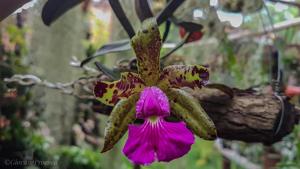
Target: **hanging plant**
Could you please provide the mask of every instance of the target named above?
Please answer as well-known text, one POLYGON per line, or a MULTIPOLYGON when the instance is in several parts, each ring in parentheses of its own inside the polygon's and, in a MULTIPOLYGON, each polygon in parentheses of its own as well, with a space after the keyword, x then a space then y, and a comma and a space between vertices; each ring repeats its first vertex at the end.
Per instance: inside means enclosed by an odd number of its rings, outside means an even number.
POLYGON ((133 163, 144 165, 150 164, 156 160, 161 161, 170 161, 184 155, 190 150, 191 146, 194 142, 194 134, 204 139, 211 140, 216 138, 216 129, 214 124, 196 100, 191 95, 180 89, 181 87, 200 88, 207 83, 209 76, 208 70, 205 66, 195 65, 191 66, 179 65, 165 67, 161 72, 160 65, 160 51, 162 43, 159 31, 155 19, 149 19, 143 22, 141 30, 132 38, 131 43, 137 57, 138 74, 131 72, 123 73, 120 80, 112 82, 98 81, 95 86, 94 93, 98 100, 105 104, 114 106, 109 118, 105 132, 105 142, 102 152, 106 152, 112 148, 129 129, 128 138, 124 147, 123 152, 133 163), (142 124, 134 124, 135 119, 142 121, 142 124), (172 121, 166 120, 171 118, 172 121))

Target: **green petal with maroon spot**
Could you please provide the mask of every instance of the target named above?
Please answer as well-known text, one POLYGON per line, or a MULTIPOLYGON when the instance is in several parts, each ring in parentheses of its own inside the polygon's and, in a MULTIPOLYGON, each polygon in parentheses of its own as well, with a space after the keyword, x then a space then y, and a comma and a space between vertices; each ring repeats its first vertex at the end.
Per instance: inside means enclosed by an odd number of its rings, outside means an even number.
POLYGON ((134 49, 137 59, 138 71, 141 77, 145 82, 146 86, 152 86, 156 84, 159 78, 160 66, 159 59, 160 61, 160 51, 162 44, 160 35, 157 24, 155 18, 151 18, 146 20, 142 23, 142 27, 132 39, 131 42, 132 48, 134 49))
POLYGON ((117 81, 112 82, 108 82, 104 81, 103 82, 99 81, 96 84, 94 88, 94 95, 96 96, 98 100, 107 105, 113 106, 114 105, 121 99, 123 98, 127 98, 134 94, 142 91, 144 87, 145 86, 143 81, 138 74, 130 72, 126 72, 121 74, 121 79, 117 81))
POLYGON ((165 67, 161 73, 158 85, 160 87, 163 89, 166 89, 171 87, 174 88, 188 87, 193 88, 197 87, 201 88, 202 86, 206 84, 209 78, 209 74, 208 70, 205 66, 197 65, 193 65, 189 66, 185 65, 171 65, 173 66, 169 66, 165 67))
POLYGON ((187 125, 187 126, 193 133, 201 138, 208 140, 212 140, 216 138, 217 134, 216 128, 213 122, 204 110, 196 99, 188 93, 183 90, 179 89, 174 89, 170 88, 167 92, 166 94, 168 97, 170 102, 171 108, 171 113, 178 118, 183 120, 187 125))
POLYGON ((135 118, 135 105, 139 98, 139 94, 134 94, 127 99, 123 99, 118 102, 114 107, 108 119, 105 129, 104 140, 105 140, 103 148, 101 152, 105 152, 111 149, 122 137, 126 132, 129 124, 134 122, 135 118))

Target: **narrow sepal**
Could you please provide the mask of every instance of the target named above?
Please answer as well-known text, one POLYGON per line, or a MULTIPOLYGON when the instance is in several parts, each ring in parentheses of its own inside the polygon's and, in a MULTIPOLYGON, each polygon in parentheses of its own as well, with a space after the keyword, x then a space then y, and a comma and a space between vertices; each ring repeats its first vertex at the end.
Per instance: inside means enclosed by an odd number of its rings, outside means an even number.
POLYGON ((168 98, 169 96, 171 106, 171 110, 172 114, 178 118, 182 119, 192 131, 194 134, 202 138, 207 140, 211 140, 215 139, 217 135, 216 128, 213 122, 200 105, 195 98, 186 92, 180 89, 169 89, 167 93, 168 98))
POLYGON ((136 118, 135 117, 135 104, 139 98, 139 94, 138 93, 131 96, 127 99, 123 99, 118 102, 114 107, 109 117, 105 130, 104 142, 104 146, 101 152, 105 152, 113 148, 113 147, 122 137, 126 132, 128 128, 128 125, 133 122, 136 118))

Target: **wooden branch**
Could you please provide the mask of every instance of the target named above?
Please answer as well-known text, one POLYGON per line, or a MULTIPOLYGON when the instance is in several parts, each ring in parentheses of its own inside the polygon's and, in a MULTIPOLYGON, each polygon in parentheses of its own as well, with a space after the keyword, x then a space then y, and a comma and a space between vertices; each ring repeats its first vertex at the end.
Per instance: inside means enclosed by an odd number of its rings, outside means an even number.
MULTIPOLYGON (((286 29, 294 27, 300 27, 300 17, 296 18, 295 18, 285 21, 275 24, 274 25, 274 29, 271 27, 267 27, 266 30, 260 30, 255 32, 248 30, 240 30, 237 32, 229 32, 228 35, 228 39, 232 41, 239 40, 245 38, 258 38, 267 35, 269 35, 274 32, 278 32, 283 30, 286 29)), ((214 44, 217 42, 213 39, 209 39, 204 42, 205 41, 200 41, 192 43, 185 44, 182 48, 196 47, 198 46, 205 45, 214 44)), ((174 44, 169 44, 169 46, 173 47, 176 45, 174 44)))
POLYGON ((279 3, 292 6, 299 8, 300 8, 300 3, 291 1, 281 0, 267 0, 274 3, 279 3))
POLYGON ((276 32, 289 28, 293 27, 300 26, 300 17, 296 18, 294 18, 289 20, 278 23, 274 25, 274 29, 271 27, 267 27, 266 30, 261 30, 257 32, 253 32, 248 30, 244 30, 237 33, 232 33, 228 35, 228 39, 231 40, 236 40, 244 38, 255 37, 257 37, 269 34, 269 33, 276 32))
POLYGON ((285 98, 285 114, 282 127, 277 135, 274 134, 278 123, 281 111, 280 101, 274 96, 270 94, 262 94, 252 90, 240 90, 234 89, 233 91, 234 97, 232 98, 218 89, 202 88, 204 89, 198 90, 184 89, 197 98, 203 107, 214 122, 217 128, 218 133, 218 137, 230 140, 238 140, 246 142, 258 142, 266 144, 271 144, 280 140, 292 131, 294 126, 298 121, 299 109, 295 109, 285 98))

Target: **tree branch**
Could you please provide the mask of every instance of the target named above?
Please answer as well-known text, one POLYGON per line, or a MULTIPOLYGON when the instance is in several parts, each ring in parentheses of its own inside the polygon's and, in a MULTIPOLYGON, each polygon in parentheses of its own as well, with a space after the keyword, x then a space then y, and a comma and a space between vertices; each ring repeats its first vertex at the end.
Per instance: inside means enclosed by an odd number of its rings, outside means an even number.
POLYGON ((218 89, 205 88, 198 90, 184 89, 197 98, 210 117, 211 117, 215 124, 218 132, 218 137, 230 140, 238 140, 246 142, 258 142, 266 144, 271 144, 279 141, 293 130, 294 125, 298 123, 299 113, 299 109, 295 109, 288 101, 287 99, 284 99, 285 110, 283 123, 282 127, 277 135, 274 134, 280 117, 281 108, 279 99, 271 94, 263 94, 259 92, 251 90, 242 90, 234 89, 233 91, 234 97, 232 98, 218 89))
POLYGON ((42 80, 36 76, 35 75, 31 75, 29 74, 25 75, 15 74, 17 75, 14 75, 10 78, 6 78, 3 80, 7 83, 16 83, 20 85, 27 86, 34 86, 32 85, 38 86, 42 86, 48 88, 59 90, 64 94, 71 95, 72 95, 80 99, 95 99, 92 89, 88 87, 90 85, 98 79, 98 78, 94 76, 82 78, 75 80, 71 82, 65 83, 56 82, 56 83, 49 82, 46 80, 42 80), (83 89, 80 92, 79 88, 83 89), (85 94, 81 94, 83 93, 84 90, 85 94))
POLYGON ((287 29, 288 28, 299 26, 300 26, 300 17, 292 19, 282 22, 278 23, 274 25, 274 29, 271 27, 267 27, 266 30, 261 30, 257 32, 253 32, 248 30, 244 30, 237 33, 232 33, 228 35, 228 39, 231 40, 236 40, 244 38, 255 37, 257 37, 269 34, 270 33, 276 32, 287 29))

